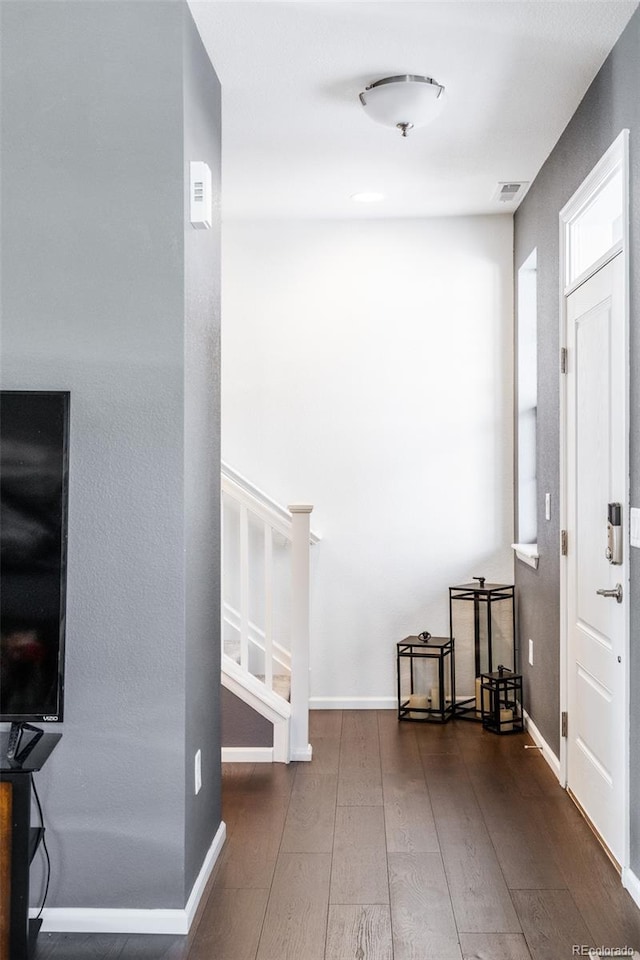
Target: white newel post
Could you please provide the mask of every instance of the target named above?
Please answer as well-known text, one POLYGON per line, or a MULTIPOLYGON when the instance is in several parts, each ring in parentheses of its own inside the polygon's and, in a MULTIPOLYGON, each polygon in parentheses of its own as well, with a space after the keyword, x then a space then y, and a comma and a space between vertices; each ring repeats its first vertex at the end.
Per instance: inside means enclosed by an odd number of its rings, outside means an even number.
POLYGON ((313 509, 313 505, 295 504, 288 507, 292 517, 292 589, 291 684, 291 721, 290 754, 291 760, 298 761, 311 760, 312 750, 309 740, 309 669, 310 611, 309 607, 310 589, 309 561, 310 539, 310 515, 313 509))

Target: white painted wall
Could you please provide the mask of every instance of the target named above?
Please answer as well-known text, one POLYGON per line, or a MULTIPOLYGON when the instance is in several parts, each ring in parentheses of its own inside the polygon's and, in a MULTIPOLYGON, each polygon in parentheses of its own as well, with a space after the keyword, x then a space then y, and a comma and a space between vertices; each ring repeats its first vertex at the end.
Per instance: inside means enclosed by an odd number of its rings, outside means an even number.
POLYGON ((512 582, 513 453, 512 443, 512 218, 499 216, 431 220, 288 222, 228 222, 223 230, 223 459, 280 502, 314 502, 313 524, 324 540, 313 549, 311 690, 314 706, 329 698, 391 703, 395 695, 395 641, 426 628, 436 635, 448 633, 448 587, 478 574, 499 582, 512 582))

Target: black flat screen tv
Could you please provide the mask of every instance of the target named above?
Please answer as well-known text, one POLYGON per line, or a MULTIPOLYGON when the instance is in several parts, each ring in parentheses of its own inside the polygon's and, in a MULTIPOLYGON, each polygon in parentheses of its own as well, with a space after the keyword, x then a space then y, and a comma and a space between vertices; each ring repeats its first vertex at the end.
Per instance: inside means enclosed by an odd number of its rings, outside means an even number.
POLYGON ((61 721, 63 716, 67 541, 69 398, 68 392, 34 391, 0 391, 0 720, 21 723, 32 721, 61 721))

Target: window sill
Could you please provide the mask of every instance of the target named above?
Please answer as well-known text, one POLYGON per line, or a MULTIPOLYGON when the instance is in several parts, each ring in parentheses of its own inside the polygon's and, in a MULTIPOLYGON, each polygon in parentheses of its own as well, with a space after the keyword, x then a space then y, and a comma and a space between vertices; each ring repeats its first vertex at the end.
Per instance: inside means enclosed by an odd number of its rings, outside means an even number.
POLYGON ((539 560, 538 547, 537 543, 531 544, 521 544, 515 543, 511 545, 518 559, 535 569, 537 569, 539 560))

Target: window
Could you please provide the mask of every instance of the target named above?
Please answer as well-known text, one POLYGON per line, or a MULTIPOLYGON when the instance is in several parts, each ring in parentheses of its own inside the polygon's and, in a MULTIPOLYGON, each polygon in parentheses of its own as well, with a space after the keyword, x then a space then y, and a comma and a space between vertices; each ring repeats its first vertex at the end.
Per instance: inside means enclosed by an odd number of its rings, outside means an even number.
POLYGON ((535 544, 537 539, 536 421, 537 417, 537 250, 533 250, 518 272, 517 367, 517 520, 516 539, 519 544, 535 544))

